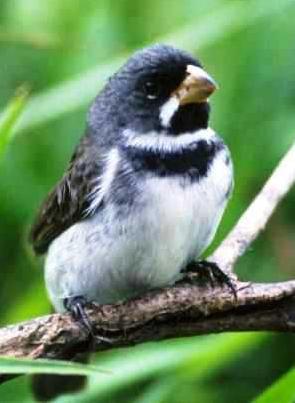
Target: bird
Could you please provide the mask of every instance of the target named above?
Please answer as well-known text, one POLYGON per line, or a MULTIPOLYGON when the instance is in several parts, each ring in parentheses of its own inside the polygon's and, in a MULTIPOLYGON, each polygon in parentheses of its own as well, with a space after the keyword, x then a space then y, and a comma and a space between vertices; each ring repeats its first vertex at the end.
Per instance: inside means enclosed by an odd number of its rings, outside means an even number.
POLYGON ((65 173, 47 197, 40 209, 30 233, 30 241, 37 254, 46 254, 45 265, 45 282, 49 297, 57 312, 70 312, 88 326, 84 307, 90 302, 108 304, 136 297, 150 290, 169 286, 178 281, 186 270, 194 268, 233 288, 231 281, 227 275, 212 262, 197 261, 213 239, 233 190, 233 166, 230 151, 222 139, 209 125, 210 109, 209 98, 219 86, 205 69, 199 60, 186 51, 164 44, 155 44, 135 52, 117 72, 110 77, 91 105, 88 115, 85 133, 76 148, 65 173))

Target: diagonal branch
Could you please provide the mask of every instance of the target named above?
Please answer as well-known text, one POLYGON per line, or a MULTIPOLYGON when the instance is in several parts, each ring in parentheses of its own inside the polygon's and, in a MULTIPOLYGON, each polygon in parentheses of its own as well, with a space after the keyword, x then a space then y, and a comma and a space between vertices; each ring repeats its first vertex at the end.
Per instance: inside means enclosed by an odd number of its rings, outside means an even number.
MULTIPOLYGON (((196 275, 190 274, 186 279, 172 287, 148 293, 140 298, 117 304, 100 306, 91 305, 88 310, 89 316, 98 334, 112 339, 112 345, 99 342, 93 347, 97 351, 119 346, 126 346, 145 341, 224 331, 251 330, 269 330, 295 332, 295 281, 267 284, 256 284, 244 283, 234 280, 238 291, 236 300, 228 289, 213 288, 201 286, 196 275)), ((36 358, 71 358, 81 351, 89 350, 89 340, 87 335, 71 318, 68 314, 53 314, 0 329, 0 355, 36 358)), ((235 227, 210 258, 215 261, 224 269, 231 272, 236 261, 245 251, 265 226, 268 220, 280 201, 295 182, 295 143, 278 166, 259 194, 241 218, 235 227)))
POLYGON ((284 157, 280 162, 260 192, 239 220, 234 228, 209 259, 216 262, 223 270, 231 272, 238 258, 242 256, 251 244, 265 227, 269 219, 282 199, 288 192, 295 182, 295 142, 284 157))

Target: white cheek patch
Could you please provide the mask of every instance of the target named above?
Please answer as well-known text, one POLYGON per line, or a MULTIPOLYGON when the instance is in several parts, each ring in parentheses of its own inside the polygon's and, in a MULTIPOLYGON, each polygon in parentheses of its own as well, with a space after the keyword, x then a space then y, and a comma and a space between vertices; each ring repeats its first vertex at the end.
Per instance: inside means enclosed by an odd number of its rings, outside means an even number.
POLYGON ((163 127, 169 127, 173 116, 177 110, 179 106, 179 101, 177 97, 176 96, 172 96, 160 109, 160 120, 162 124, 163 127))

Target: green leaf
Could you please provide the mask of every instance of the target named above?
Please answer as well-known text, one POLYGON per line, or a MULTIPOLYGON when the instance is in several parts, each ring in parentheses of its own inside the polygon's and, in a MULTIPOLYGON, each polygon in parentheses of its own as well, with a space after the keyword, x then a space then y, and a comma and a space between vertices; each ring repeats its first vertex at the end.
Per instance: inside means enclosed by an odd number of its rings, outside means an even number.
POLYGON ((156 344, 150 343, 127 350, 122 355, 122 349, 107 355, 99 354, 98 359, 101 366, 106 369, 112 371, 113 375, 100 381, 96 378, 90 378, 90 384, 87 390, 77 395, 71 395, 58 399, 59 402, 83 403, 95 401, 106 394, 112 393, 123 387, 125 387, 152 376, 168 375, 176 371, 178 376, 193 376, 196 381, 203 379, 237 358, 239 354, 244 353, 260 344, 269 335, 262 333, 237 333, 233 334, 216 335, 173 340, 156 344))
POLYGON ((5 374, 33 374, 37 373, 65 375, 93 375, 101 377, 103 382, 107 377, 111 375, 111 371, 107 370, 106 371, 94 365, 87 365, 70 362, 66 361, 52 360, 41 359, 35 360, 22 358, 0 357, 0 373, 5 374))
POLYGON ((8 146, 12 139, 16 123, 22 112, 26 103, 27 98, 28 94, 28 89, 25 87, 20 87, 17 92, 15 96, 11 101, 4 112, 1 116, 0 123, 0 158, 3 156, 8 146))
POLYGON ((32 394, 31 387, 31 379, 28 377, 16 377, 16 378, 2 384, 1 385, 0 390, 1 402, 18 403, 31 403, 36 402, 32 394))
POLYGON ((139 399, 135 399, 133 403, 158 403, 163 401, 163 399, 167 398, 167 397, 175 387, 176 381, 174 376, 167 377, 161 377, 159 381, 151 383, 145 390, 144 389, 138 398, 139 399))
POLYGON ((272 403, 276 402, 283 403, 295 403, 295 368, 293 368, 277 381, 263 392, 260 396, 253 401, 253 403, 272 403))

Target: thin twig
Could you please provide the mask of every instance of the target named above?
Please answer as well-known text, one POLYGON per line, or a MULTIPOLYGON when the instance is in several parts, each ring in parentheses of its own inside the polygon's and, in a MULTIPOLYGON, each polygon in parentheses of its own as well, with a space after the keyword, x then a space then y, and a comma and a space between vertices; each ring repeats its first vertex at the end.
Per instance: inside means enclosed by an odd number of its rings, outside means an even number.
POLYGON ((234 228, 211 256, 210 260, 216 262, 219 267, 228 272, 232 272, 237 259, 242 256, 251 244, 265 227, 267 223, 280 201, 288 192, 295 183, 295 142, 275 169, 273 173, 257 196, 239 220, 234 228))

